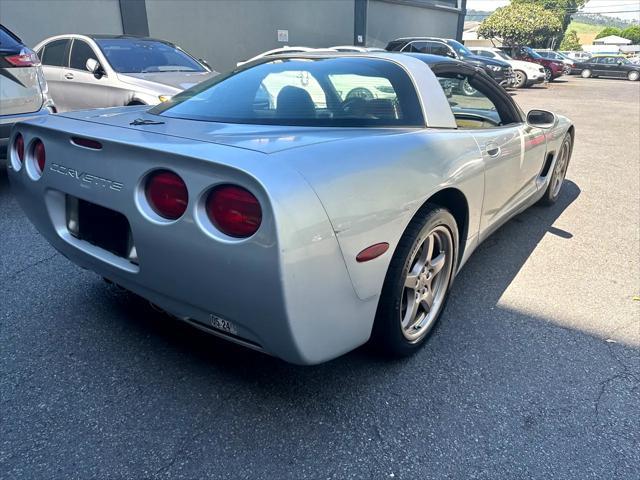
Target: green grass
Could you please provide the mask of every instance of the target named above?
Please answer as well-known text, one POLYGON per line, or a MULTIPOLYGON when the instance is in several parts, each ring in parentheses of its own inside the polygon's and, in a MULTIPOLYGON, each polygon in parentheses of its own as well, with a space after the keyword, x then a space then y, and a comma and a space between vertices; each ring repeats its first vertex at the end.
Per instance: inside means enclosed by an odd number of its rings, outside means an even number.
POLYGON ((575 30, 579 37, 582 44, 591 44, 593 40, 601 30, 603 30, 605 27, 601 25, 593 25, 572 21, 566 31, 575 30))

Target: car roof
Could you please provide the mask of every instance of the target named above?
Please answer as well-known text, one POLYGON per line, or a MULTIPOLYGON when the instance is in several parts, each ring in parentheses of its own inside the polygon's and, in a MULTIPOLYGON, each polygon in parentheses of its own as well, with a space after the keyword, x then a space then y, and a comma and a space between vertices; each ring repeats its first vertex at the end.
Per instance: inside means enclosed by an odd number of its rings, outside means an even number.
POLYGON ((318 50, 313 51, 292 53, 284 52, 281 54, 265 57, 269 60, 277 58, 367 58, 389 60, 395 60, 407 56, 414 57, 429 65, 442 64, 461 65, 468 66, 468 63, 448 57, 437 55, 408 52, 389 52, 385 51, 379 52, 375 51, 361 52, 346 52, 323 50, 318 50))

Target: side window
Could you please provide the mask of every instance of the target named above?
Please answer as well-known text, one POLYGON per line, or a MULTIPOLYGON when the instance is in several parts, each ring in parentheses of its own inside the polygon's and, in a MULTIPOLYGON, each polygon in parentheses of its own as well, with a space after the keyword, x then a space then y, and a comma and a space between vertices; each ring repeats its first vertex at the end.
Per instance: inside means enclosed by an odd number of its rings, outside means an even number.
POLYGON ((70 68, 75 69, 82 70, 86 70, 86 63, 89 58, 93 58, 97 60, 97 56, 91 47, 85 42, 81 40, 74 40, 71 48, 70 59, 70 68))
POLYGON ((431 45, 431 53, 435 55, 444 56, 455 56, 447 45, 440 43, 436 42, 432 42, 431 45))
POLYGON ((404 51, 419 53, 430 53, 429 43, 425 42, 413 42, 407 46, 404 51))
POLYGON ((43 65, 52 66, 66 66, 66 60, 65 55, 67 47, 69 40, 63 39, 53 41, 45 45, 43 54, 41 60, 43 65))
POLYGON ((453 75, 439 76, 438 79, 447 97, 458 128, 471 129, 493 128, 510 123, 507 118, 502 118, 496 103, 490 97, 492 96, 490 92, 485 93, 475 88, 472 81, 465 75, 453 75))

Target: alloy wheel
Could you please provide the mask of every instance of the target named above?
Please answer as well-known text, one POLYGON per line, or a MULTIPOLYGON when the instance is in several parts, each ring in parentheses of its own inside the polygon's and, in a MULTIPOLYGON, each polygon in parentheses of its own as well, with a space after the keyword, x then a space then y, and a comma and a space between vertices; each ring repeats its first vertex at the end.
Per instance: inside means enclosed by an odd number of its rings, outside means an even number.
POLYGON ((551 191, 553 198, 557 197, 559 193, 566 175, 569 161, 570 147, 570 141, 565 140, 560 151, 551 179, 551 191))
POLYGON ((445 299, 452 272, 454 249, 453 239, 449 229, 441 225, 434 228, 424 239, 412 256, 404 283, 400 316, 401 329, 405 338, 411 342, 416 342, 430 331, 436 319, 445 299))

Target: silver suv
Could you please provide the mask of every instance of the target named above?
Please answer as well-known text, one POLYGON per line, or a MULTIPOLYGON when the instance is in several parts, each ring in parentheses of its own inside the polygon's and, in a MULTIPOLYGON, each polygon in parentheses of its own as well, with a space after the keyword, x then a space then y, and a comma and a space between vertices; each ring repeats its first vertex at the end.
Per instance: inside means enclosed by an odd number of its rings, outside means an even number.
POLYGON ((47 84, 38 57, 33 51, 26 47, 19 37, 0 24, 0 160, 4 161, 7 153, 7 146, 12 126, 18 122, 39 115, 44 115, 55 111, 55 107, 51 99, 48 95, 47 84))

